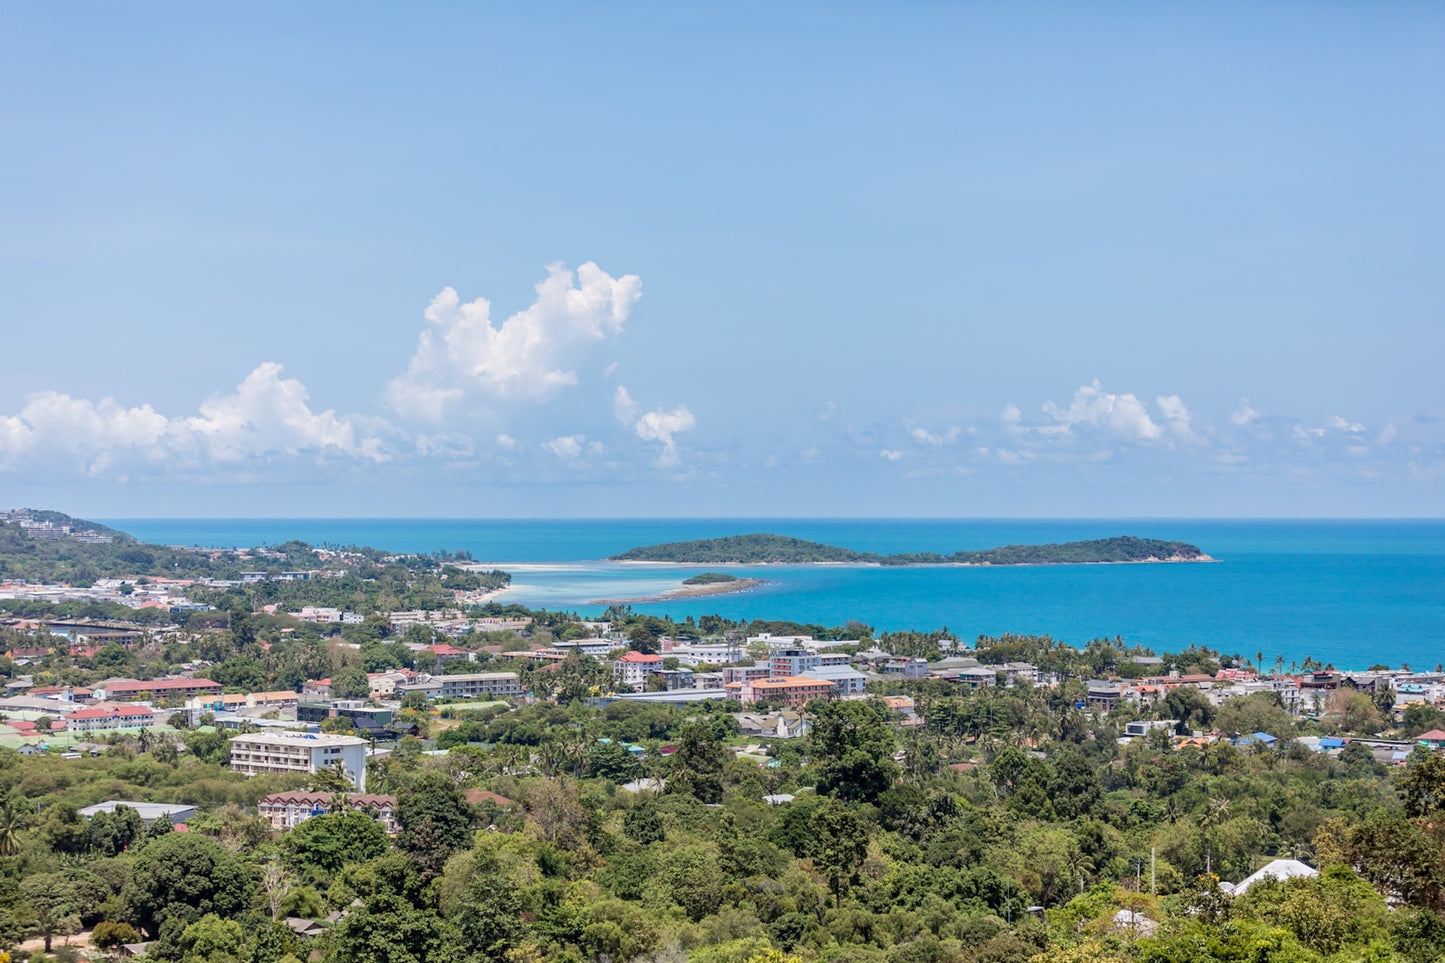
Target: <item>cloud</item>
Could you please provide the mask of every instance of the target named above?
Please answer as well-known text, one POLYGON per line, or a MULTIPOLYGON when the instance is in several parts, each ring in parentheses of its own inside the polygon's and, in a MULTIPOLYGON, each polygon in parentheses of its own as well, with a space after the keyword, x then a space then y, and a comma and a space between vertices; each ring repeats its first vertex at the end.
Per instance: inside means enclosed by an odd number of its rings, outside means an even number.
POLYGON ((903 452, 898 450, 889 449, 885 448, 880 451, 880 456, 886 460, 891 461, 897 461, 903 457, 903 452))
POLYGON ((1008 425, 1015 426, 1021 423, 1022 419, 1022 411, 1017 405, 1010 403, 1005 406, 1000 417, 1003 422, 1008 425))
POLYGON ((517 440, 509 434, 501 433, 496 436, 495 443, 501 449, 510 451, 515 450, 518 444, 517 440))
POLYGON ((1257 421, 1260 417, 1260 412, 1251 407, 1248 397, 1246 397, 1241 399, 1238 409, 1229 415, 1229 421, 1239 427, 1246 427, 1257 421))
POLYGON ((1357 423, 1352 423, 1340 416, 1331 416, 1328 421, 1330 427, 1352 433, 1359 433, 1365 431, 1365 425, 1357 423))
POLYGON ((583 451, 583 446, 586 440, 586 436, 581 434, 572 434, 558 437, 544 443, 544 447, 563 460, 574 460, 580 457, 583 451))
POLYGON ((483 297, 463 304, 456 290, 448 286, 432 300, 424 315, 429 326, 420 333, 417 348, 405 372, 389 382, 385 399, 399 414, 439 419, 447 406, 476 391, 498 399, 544 400, 560 389, 578 383, 572 360, 587 348, 619 333, 641 295, 641 281, 635 274, 614 278, 589 261, 573 272, 558 262, 548 266, 548 277, 536 285, 536 301, 497 325, 490 320, 491 303, 483 297))
POLYGON ((32 395, 19 415, 0 416, 0 455, 7 463, 23 451, 30 459, 58 454, 80 459, 87 473, 101 474, 118 462, 139 462, 155 466, 190 467, 206 464, 231 465, 255 461, 305 457, 343 457, 376 463, 389 460, 391 456, 381 438, 391 427, 382 422, 311 409, 307 389, 299 380, 281 378, 282 365, 270 361, 255 368, 231 393, 212 397, 200 405, 196 416, 168 417, 147 404, 126 408, 108 397, 96 402, 53 391, 32 395))
POLYGON ((1102 390, 1100 382, 1096 379, 1091 385, 1083 386, 1078 389, 1069 407, 1065 409, 1050 401, 1042 407, 1058 424, 1040 430, 1044 433, 1070 433, 1074 427, 1081 426, 1107 431, 1129 441, 1143 442, 1156 441, 1163 435, 1163 430, 1153 421, 1142 402, 1134 394, 1116 394, 1102 390))
POLYGON ((625 386, 618 386, 614 395, 614 414, 617 420, 625 424, 631 424, 636 416, 637 406, 625 386))
POLYGON ((961 429, 956 426, 951 428, 946 432, 940 435, 934 434, 920 426, 915 426, 910 429, 910 435, 916 440, 922 443, 934 446, 942 446, 946 444, 952 444, 961 435, 961 429))
POLYGON ((660 410, 647 412, 637 419, 633 427, 637 436, 644 440, 663 442, 664 449, 655 463, 660 467, 670 467, 679 463, 673 435, 694 430, 696 425, 695 417, 685 405, 679 405, 669 412, 660 410))
POLYGON ((1177 395, 1156 397, 1156 401, 1166 424, 1171 432, 1182 439, 1191 439, 1195 437, 1190 422, 1190 413, 1181 398, 1177 395))

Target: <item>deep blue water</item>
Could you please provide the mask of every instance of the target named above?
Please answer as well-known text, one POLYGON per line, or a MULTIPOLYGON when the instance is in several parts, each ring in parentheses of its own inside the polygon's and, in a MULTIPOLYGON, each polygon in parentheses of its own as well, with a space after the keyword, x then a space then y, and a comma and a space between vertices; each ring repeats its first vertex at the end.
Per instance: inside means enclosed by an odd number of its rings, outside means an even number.
POLYGON ((1115 635, 1165 651, 1197 643, 1227 651, 1300 662, 1307 656, 1355 669, 1377 662, 1432 667, 1445 660, 1445 521, 953 520, 685 520, 529 521, 365 519, 119 519, 105 522, 149 542, 238 548, 299 538, 314 543, 366 544, 392 551, 469 550, 477 560, 495 562, 514 573, 516 588, 505 599, 535 606, 600 611, 598 599, 652 596, 702 568, 611 564, 598 560, 636 545, 766 531, 876 552, 947 551, 1094 538, 1125 534, 1189 541, 1220 560, 1214 564, 1011 567, 1006 568, 781 566, 724 570, 767 578, 765 586, 740 594, 635 605, 638 610, 678 616, 706 614, 836 624, 855 618, 881 629, 948 627, 965 639, 1004 632, 1046 633, 1079 645, 1095 637, 1115 635))

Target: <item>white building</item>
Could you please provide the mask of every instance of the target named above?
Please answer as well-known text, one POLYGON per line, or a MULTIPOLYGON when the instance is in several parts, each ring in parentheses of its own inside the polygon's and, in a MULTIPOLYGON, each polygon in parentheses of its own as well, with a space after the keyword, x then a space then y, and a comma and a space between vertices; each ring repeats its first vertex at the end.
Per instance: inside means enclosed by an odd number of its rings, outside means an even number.
POLYGON ((443 699, 456 698, 473 700, 483 698, 495 699, 520 697, 524 692, 516 672, 490 672, 417 677, 417 681, 397 684, 394 691, 402 697, 411 692, 423 692, 430 699, 443 699))
POLYGON ((235 736, 230 742, 230 768, 245 774, 298 772, 313 773, 327 767, 340 767, 358 791, 364 791, 366 772, 366 740, 353 736, 324 734, 270 732, 235 736))

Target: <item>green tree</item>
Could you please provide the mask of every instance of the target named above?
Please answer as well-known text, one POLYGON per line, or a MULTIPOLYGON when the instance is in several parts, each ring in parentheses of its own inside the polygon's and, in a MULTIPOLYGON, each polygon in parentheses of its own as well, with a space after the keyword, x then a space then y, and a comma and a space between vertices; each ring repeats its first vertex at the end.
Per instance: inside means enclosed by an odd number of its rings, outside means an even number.
POLYGON ((44 941, 45 952, 50 953, 54 936, 72 934, 80 931, 80 914, 79 895, 74 884, 61 873, 45 873, 33 875, 23 880, 20 885, 25 900, 34 914, 34 930, 44 941))
POLYGON ((195 922, 186 927, 180 939, 180 946, 184 955, 185 963, 234 963, 239 959, 244 936, 241 925, 233 920, 224 920, 214 913, 208 913, 195 922))
POLYGON ((1397 784, 1396 789, 1407 813, 1414 817, 1425 817, 1445 808, 1445 754, 1431 753, 1422 759, 1412 762, 1397 784))
POLYGON ((130 880, 123 895, 129 918, 152 936, 159 934, 162 924, 173 917, 189 923, 210 912, 226 918, 249 906, 252 889, 251 876, 235 857, 205 837, 194 833, 171 833, 147 844, 136 859, 130 880))
POLYGON ((867 854, 869 835, 869 826, 846 805, 836 801, 828 801, 816 808, 811 815, 812 842, 811 853, 814 865, 826 878, 836 906, 842 893, 852 884, 867 854))
POLYGON ((330 879, 347 864, 364 862, 385 853, 389 847, 388 837, 380 823, 366 814, 352 809, 312 817, 302 822, 289 832, 283 842, 285 849, 299 862, 316 871, 318 879, 330 879))
POLYGON ((370 684, 363 668, 357 664, 336 670, 331 676, 331 691, 334 698, 345 699, 366 699, 370 693, 370 684))
POLYGON ((893 783, 899 772, 893 758, 896 742, 887 708, 879 698, 864 701, 813 701, 808 708, 814 719, 808 740, 809 752, 818 767, 817 791, 843 800, 872 802, 893 783))
POLYGON ((722 776, 728 755, 709 727, 698 724, 690 724, 683 727, 680 731, 667 791, 689 794, 706 804, 721 803, 723 794, 722 776))

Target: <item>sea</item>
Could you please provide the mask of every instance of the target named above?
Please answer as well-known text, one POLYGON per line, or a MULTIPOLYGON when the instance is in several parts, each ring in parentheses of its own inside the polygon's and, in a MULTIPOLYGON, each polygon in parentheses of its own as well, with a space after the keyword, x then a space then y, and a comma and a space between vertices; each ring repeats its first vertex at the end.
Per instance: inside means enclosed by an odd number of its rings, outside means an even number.
POLYGON ((947 630, 965 640, 1008 632, 1046 634, 1073 644, 1117 636, 1162 652, 1200 645, 1286 667, 1310 658, 1347 670, 1378 664, 1431 669, 1445 661, 1445 520, 1209 520, 655 519, 651 520, 295 519, 112 519, 103 521, 144 541, 183 546, 252 547, 299 539, 318 545, 367 545, 394 552, 462 551, 512 573, 514 582, 501 601, 597 616, 607 600, 652 598, 705 570, 765 579, 759 587, 733 594, 632 603, 635 611, 679 618, 705 615, 837 625, 857 619, 879 630, 947 630), (607 557, 637 545, 767 531, 877 553, 975 549, 1132 535, 1190 542, 1218 560, 1208 563, 988 567, 760 566, 681 566, 607 562, 607 557))

